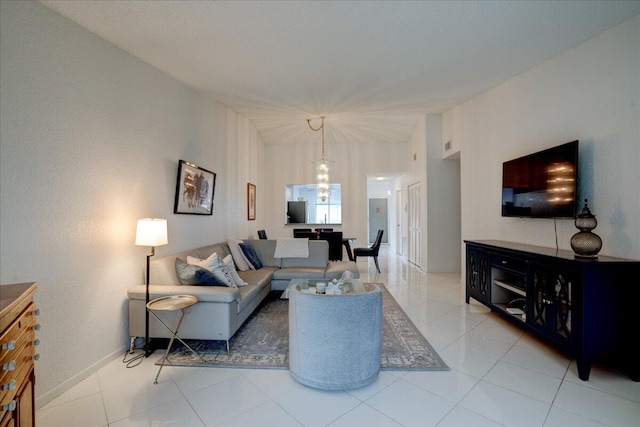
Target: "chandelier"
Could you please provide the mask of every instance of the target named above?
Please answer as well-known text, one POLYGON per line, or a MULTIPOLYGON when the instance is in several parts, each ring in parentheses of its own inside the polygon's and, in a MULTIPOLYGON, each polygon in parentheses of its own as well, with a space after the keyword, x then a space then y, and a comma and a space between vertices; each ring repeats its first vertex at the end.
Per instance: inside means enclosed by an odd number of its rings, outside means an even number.
POLYGON ((318 128, 314 128, 311 124, 311 119, 307 119, 307 122, 310 129, 314 131, 321 131, 321 140, 322 144, 321 149, 321 156, 320 160, 312 162, 317 165, 316 168, 317 175, 316 176, 318 192, 318 196, 322 202, 326 201, 329 196, 329 169, 328 164, 330 161, 325 158, 324 122, 325 116, 320 116, 321 124, 318 128))

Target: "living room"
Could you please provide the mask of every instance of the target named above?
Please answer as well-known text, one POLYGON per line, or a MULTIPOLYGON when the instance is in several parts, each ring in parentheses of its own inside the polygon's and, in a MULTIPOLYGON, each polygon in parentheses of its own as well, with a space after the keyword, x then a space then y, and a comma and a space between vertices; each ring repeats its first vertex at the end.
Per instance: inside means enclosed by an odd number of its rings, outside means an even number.
MULTIPOLYGON (((290 236, 291 229, 284 226, 284 185, 312 179, 309 162, 318 155, 318 146, 265 145, 251 120, 169 76, 37 2, 2 2, 1 119, 1 283, 34 281, 39 284, 36 300, 40 308, 40 360, 37 364, 36 402, 46 403, 122 353, 128 344, 126 294, 130 287, 143 282, 145 248, 133 245, 137 218, 169 217, 169 245, 156 249, 159 256, 232 238, 254 237, 262 227, 272 236, 290 236), (217 173, 213 216, 172 215, 178 159, 189 160, 217 173), (246 183, 257 185, 257 221, 246 221, 246 183), (282 158, 305 159, 282 168, 282 158)), ((640 62, 638 56, 640 21, 636 11, 632 18, 506 81, 496 81, 494 87, 439 113, 423 115, 407 142, 366 146, 328 145, 332 158, 349 161, 349 169, 336 166, 336 178, 350 184, 345 196, 343 230, 363 246, 367 240, 365 191, 367 174, 382 171, 407 173, 393 185, 405 191, 409 184, 423 181, 430 222, 438 220, 440 206, 456 205, 445 197, 448 191, 460 198, 459 235, 451 249, 464 277, 464 239, 492 238, 555 248, 570 249, 569 240, 576 231, 573 222, 499 217, 501 162, 576 139, 580 140, 581 191, 598 219, 597 233, 603 238, 603 254, 640 260, 640 183, 636 166, 640 163, 638 115, 640 62), (426 175, 431 161, 445 168, 445 177, 459 167, 459 188, 448 188, 448 181, 426 175), (442 144, 449 139, 459 159, 442 159, 442 144), (436 151, 436 158, 422 155, 436 151)), ((439 251, 440 230, 428 224, 422 241, 424 255, 439 251)))

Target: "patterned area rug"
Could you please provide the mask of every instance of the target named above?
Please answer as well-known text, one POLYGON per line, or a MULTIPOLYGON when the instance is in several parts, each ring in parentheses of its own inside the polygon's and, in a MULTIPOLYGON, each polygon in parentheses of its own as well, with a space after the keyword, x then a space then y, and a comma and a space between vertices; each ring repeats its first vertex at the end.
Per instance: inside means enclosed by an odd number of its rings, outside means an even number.
MULTIPOLYGON (((280 292, 272 292, 247 320, 230 341, 230 355, 226 351, 225 341, 185 340, 195 351, 202 355, 206 363, 194 355, 179 340, 175 341, 165 366, 195 366, 288 369, 288 300, 279 299, 280 292)), ((383 284, 379 284, 383 293, 383 316, 381 366, 381 370, 450 370, 448 367, 394 299, 383 284)), ((155 364, 161 364, 161 359, 155 364)))

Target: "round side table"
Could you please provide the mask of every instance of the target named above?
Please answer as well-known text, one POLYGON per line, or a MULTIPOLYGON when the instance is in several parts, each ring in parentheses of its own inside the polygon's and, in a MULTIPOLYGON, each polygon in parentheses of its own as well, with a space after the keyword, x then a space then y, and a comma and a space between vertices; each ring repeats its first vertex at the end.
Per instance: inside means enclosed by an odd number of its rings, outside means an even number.
POLYGON ((153 384, 157 384, 158 378, 167 358, 173 343, 176 338, 194 354, 206 363, 203 357, 195 351, 178 336, 178 332, 183 319, 188 308, 196 304, 198 300, 195 296, 187 295, 175 295, 171 296, 162 297, 149 301, 146 305, 147 309, 172 335, 153 384), (182 311, 175 329, 172 329, 164 323, 156 313, 157 312, 177 311, 178 310, 182 311))

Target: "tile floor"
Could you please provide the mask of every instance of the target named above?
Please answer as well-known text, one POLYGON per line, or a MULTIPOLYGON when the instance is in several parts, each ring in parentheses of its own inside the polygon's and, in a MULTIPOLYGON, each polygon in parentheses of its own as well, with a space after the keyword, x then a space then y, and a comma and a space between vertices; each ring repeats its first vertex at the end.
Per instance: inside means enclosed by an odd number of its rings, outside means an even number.
POLYGON ((452 370, 447 372, 382 371, 377 382, 363 388, 346 392, 327 392, 307 388, 293 381, 286 370, 203 368, 164 368, 156 386, 152 383, 158 368, 153 364, 161 356, 159 350, 135 368, 126 368, 119 358, 37 411, 38 427, 143 426, 330 426, 334 427, 377 426, 546 426, 609 426, 640 427, 640 385, 618 373, 594 365, 589 382, 578 380, 575 362, 493 314, 476 302, 464 304, 464 289, 459 274, 424 274, 383 247, 380 256, 381 274, 377 274, 371 258, 358 261, 362 279, 384 283, 452 370))

